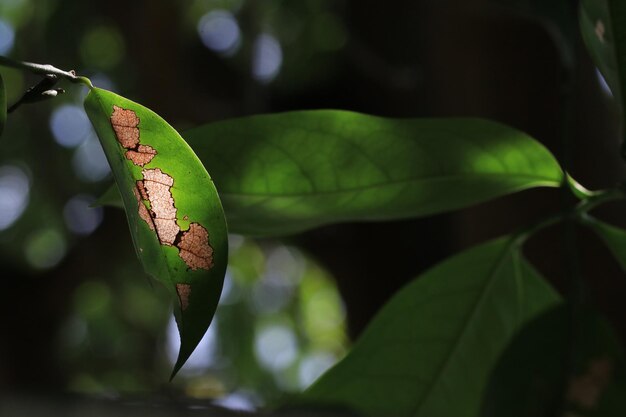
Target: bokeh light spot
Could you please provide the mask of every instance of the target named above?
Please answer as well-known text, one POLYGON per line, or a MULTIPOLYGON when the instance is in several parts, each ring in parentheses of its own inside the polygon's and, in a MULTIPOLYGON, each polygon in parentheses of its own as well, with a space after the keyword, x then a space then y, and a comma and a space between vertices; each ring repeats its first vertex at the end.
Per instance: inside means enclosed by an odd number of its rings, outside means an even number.
POLYGON ((610 97, 614 96, 613 95, 611 89, 606 80, 598 68, 596 68, 596 76, 599 84, 604 94, 610 97))
POLYGON ((102 221, 103 217, 103 209, 100 207, 89 207, 96 200, 93 196, 85 195, 78 195, 71 198, 64 206, 63 213, 66 224, 69 230, 78 235, 88 235, 95 231, 102 221))
POLYGON ((93 132, 81 146, 77 148, 73 156, 72 163, 76 175, 82 180, 88 182, 97 182, 107 178, 110 172, 110 167, 100 143, 93 132))
POLYGON ((233 392, 219 399, 213 401, 213 404, 232 410, 249 412, 253 412, 256 410, 256 406, 259 402, 259 399, 252 393, 243 390, 233 392))
POLYGON ((253 77, 258 81, 267 83, 273 80, 278 74, 282 65, 283 58, 282 49, 277 39, 271 35, 267 34, 261 34, 256 40, 254 44, 252 68, 253 77))
POLYGON ((43 229, 30 236, 26 243, 25 254, 27 260, 35 269, 47 269, 56 266, 62 260, 66 253, 66 241, 63 235, 58 231, 54 229, 43 229))
MULTIPOLYGON (((217 317, 214 317, 213 321, 205 334, 181 370, 181 374, 199 373, 215 365, 219 359, 217 355, 218 340, 217 342, 218 330, 217 317)), ((180 338, 175 320, 172 315, 167 328, 167 353, 169 361, 173 365, 177 360, 180 344, 180 338)))
POLYGON ((3 19, 0 19, 0 54, 5 55, 9 54, 13 48, 14 44, 15 36, 15 32, 12 26, 8 22, 3 19))
POLYGON ((269 326, 262 327, 255 337, 254 346, 255 354, 261 365, 267 369, 273 371, 278 371, 283 370, 292 364, 297 357, 298 351, 298 346, 295 334, 291 329, 283 325, 274 324, 269 326))
POLYGON ((329 352, 317 352, 304 357, 299 365, 298 373, 300 388, 304 390, 310 386, 316 380, 327 370, 337 362, 337 358, 329 352))
POLYGON ((80 317, 83 317, 89 319, 97 318, 105 315, 112 303, 112 296, 111 291, 107 285, 103 282, 90 280, 81 284, 75 291, 73 296, 75 308, 80 317))
POLYGON ((105 70, 113 68, 119 64, 125 52, 125 48, 124 39, 117 28, 109 26, 100 26, 92 29, 84 35, 80 48, 81 57, 86 65, 105 70))
POLYGON ((8 165, 0 166, 0 231, 4 230, 14 224, 23 213, 27 206, 29 201, 30 183, 28 176, 24 171, 16 166, 8 165))
POLYGON ((226 55, 231 55, 235 53, 239 47, 241 39, 240 29, 236 19, 231 12, 224 10, 214 10, 202 16, 199 21, 197 27, 198 34, 201 40, 206 47, 216 52, 226 55))
POLYGON ((50 123, 50 127, 55 141, 60 145, 67 148, 72 148, 80 145, 86 140, 91 129, 91 125, 85 112, 81 107, 74 105, 63 105, 54 110, 51 116, 50 123))

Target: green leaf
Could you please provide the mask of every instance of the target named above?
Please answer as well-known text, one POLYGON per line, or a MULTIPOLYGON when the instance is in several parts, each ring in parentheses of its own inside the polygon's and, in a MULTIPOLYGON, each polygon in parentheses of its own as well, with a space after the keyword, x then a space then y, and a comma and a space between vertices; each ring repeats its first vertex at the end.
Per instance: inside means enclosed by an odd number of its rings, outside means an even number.
POLYGON ((231 231, 242 234, 261 236, 290 234, 326 224, 345 221, 388 220, 428 215, 457 209, 528 188, 542 186, 559 187, 564 177, 557 162, 546 148, 522 132, 494 122, 474 119, 389 119, 342 111, 320 110, 255 116, 214 123, 185 132, 185 137, 205 165, 210 167, 224 206, 231 231))
POLYGON ((595 63, 601 72, 620 106, 625 110, 626 87, 626 3, 622 0, 581 0, 580 5, 580 24, 582 37, 595 63))
POLYGON ((573 311, 571 306, 563 305, 541 315, 528 324, 514 339, 498 362, 486 392, 482 417, 540 417, 573 415, 580 416, 608 416, 620 417, 626 415, 626 404, 623 400, 626 378, 623 351, 618 339, 608 323, 597 313, 586 310, 573 311), (576 316, 576 323, 571 321, 576 316))
POLYGON ((601 221, 591 216, 587 215, 582 218, 583 222, 593 230, 605 243, 613 255, 620 265, 622 269, 626 272, 626 230, 614 226, 601 221))
POLYGON ((5 88, 2 76, 0 75, 0 135, 1 137, 6 122, 7 112, 7 101, 5 88))
POLYGON ((227 262, 227 231, 222 208, 215 188, 203 165, 178 133, 154 112, 140 105, 108 91, 93 88, 85 99, 85 108, 102 144, 123 201, 137 254, 147 272, 163 282, 178 300, 178 306, 175 310, 181 341, 180 352, 172 374, 172 378, 193 351, 209 326, 219 299, 227 262))
POLYGON ((472 417, 477 415, 488 376, 500 355, 517 330, 530 319, 559 302, 559 297, 524 259, 511 238, 504 237, 470 249, 447 260, 430 270, 404 288, 385 305, 371 323, 345 359, 320 378, 302 397, 302 402, 349 408, 368 416, 423 417, 453 416, 458 417, 472 417))

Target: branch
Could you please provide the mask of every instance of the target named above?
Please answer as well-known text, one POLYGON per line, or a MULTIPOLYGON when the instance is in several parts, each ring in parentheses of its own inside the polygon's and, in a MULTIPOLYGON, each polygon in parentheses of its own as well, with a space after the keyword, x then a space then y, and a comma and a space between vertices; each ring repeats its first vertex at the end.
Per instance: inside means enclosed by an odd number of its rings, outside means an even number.
POLYGON ((74 83, 81 83, 86 85, 90 88, 94 88, 91 82, 88 78, 81 76, 77 76, 74 71, 65 71, 51 65, 47 65, 20 61, 15 61, 9 58, 0 55, 0 66, 6 66, 28 71, 35 74, 45 75, 52 74, 62 78, 64 78, 74 83))

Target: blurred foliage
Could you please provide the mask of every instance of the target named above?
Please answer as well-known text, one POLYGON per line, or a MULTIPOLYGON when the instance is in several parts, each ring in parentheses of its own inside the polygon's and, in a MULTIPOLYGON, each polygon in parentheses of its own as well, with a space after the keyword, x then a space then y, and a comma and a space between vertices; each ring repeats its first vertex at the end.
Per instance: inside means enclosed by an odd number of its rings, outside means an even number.
MULTIPOLYGON (((56 389, 95 394, 148 393, 160 390, 198 398, 224 398, 236 405, 263 404, 284 392, 300 391, 345 353, 347 342, 343 307, 335 285, 329 275, 296 249, 268 241, 256 242, 233 235, 231 260, 225 289, 213 326, 183 372, 172 384, 165 384, 178 341, 171 317, 171 301, 163 289, 145 277, 130 245, 129 233, 120 211, 89 208, 89 204, 109 186, 111 178, 99 144, 82 113, 82 101, 87 91, 75 85, 62 85, 68 93, 49 102, 23 106, 8 116, 0 154, 0 277, 27 287, 46 282, 39 291, 34 288, 28 298, 46 304, 34 313, 59 318, 48 362, 59 364, 61 383, 56 389)), ((168 36, 181 42, 197 56, 215 63, 215 73, 232 69, 245 80, 277 90, 313 84, 330 72, 335 53, 345 42, 346 34, 334 2, 257 2, 197 0, 173 4, 168 36), (236 52, 227 55, 205 48, 198 27, 203 16, 216 11, 228 11, 241 31, 236 52), (254 76, 255 67, 262 73, 259 79, 254 76), (265 43, 257 41, 266 33, 265 43)), ((137 85, 146 56, 137 56, 137 46, 145 46, 125 25, 125 19, 151 10, 125 3, 99 5, 76 1, 3 0, 0 4, 0 24, 10 31, 11 39, 0 30, 0 53, 22 60, 48 63, 89 76, 96 86, 142 96, 137 85), (126 16, 113 8, 114 4, 128 4, 126 16)), ((1 67, 9 106, 19 99, 27 87, 39 81, 36 76, 1 67)), ((0 388, 13 382, 0 371, 0 388)), ((11 340, 3 339, 0 348, 10 351, 11 340)), ((163 78, 162 83, 176 84, 176 80, 163 78)), ((226 117, 227 113, 205 117, 226 117)), ((191 121, 178 120, 185 127, 191 121)), ((202 96, 196 100, 213 100, 202 96)))

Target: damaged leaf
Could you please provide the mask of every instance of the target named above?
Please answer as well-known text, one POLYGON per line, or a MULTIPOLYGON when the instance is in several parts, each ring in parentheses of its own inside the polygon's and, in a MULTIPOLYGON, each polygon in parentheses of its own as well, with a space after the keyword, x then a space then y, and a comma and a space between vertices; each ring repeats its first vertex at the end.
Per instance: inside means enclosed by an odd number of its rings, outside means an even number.
POLYGON ((483 402, 482 417, 590 416, 622 416, 626 414, 623 398, 626 380, 624 356, 619 340, 608 322, 599 314, 586 308, 563 304, 542 314, 531 321, 518 333, 500 358, 493 372, 483 402))
MULTIPOLYGON (((498 123, 476 119, 390 119, 343 111, 320 110, 252 116, 208 124, 185 132, 186 140, 205 165, 209 167, 220 192, 230 230, 239 234, 257 236, 276 236, 292 234, 327 224, 347 221, 390 220, 423 216, 467 207, 490 199, 533 187, 558 187, 563 179, 563 173, 556 160, 545 147, 524 133, 498 123)), ((114 190, 109 190, 103 204, 117 206, 114 190)))
POLYGON ((352 410, 366 416, 426 417, 439 416, 474 417, 478 415, 481 399, 491 371, 510 340, 523 325, 542 312, 559 303, 559 297, 522 256, 519 249, 511 238, 505 237, 475 247, 448 259, 426 272, 397 293, 381 310, 371 322, 346 358, 325 374, 299 398, 298 402, 352 410))
POLYGON ((97 133, 112 169, 117 186, 126 211, 135 248, 145 270, 167 286, 176 302, 175 313, 181 339, 180 351, 172 376, 179 370, 198 344, 212 320, 221 292, 227 260, 227 229, 219 197, 210 177, 202 164, 191 149, 174 129, 152 111, 140 105, 108 91, 93 88, 84 102, 87 113, 97 133))

